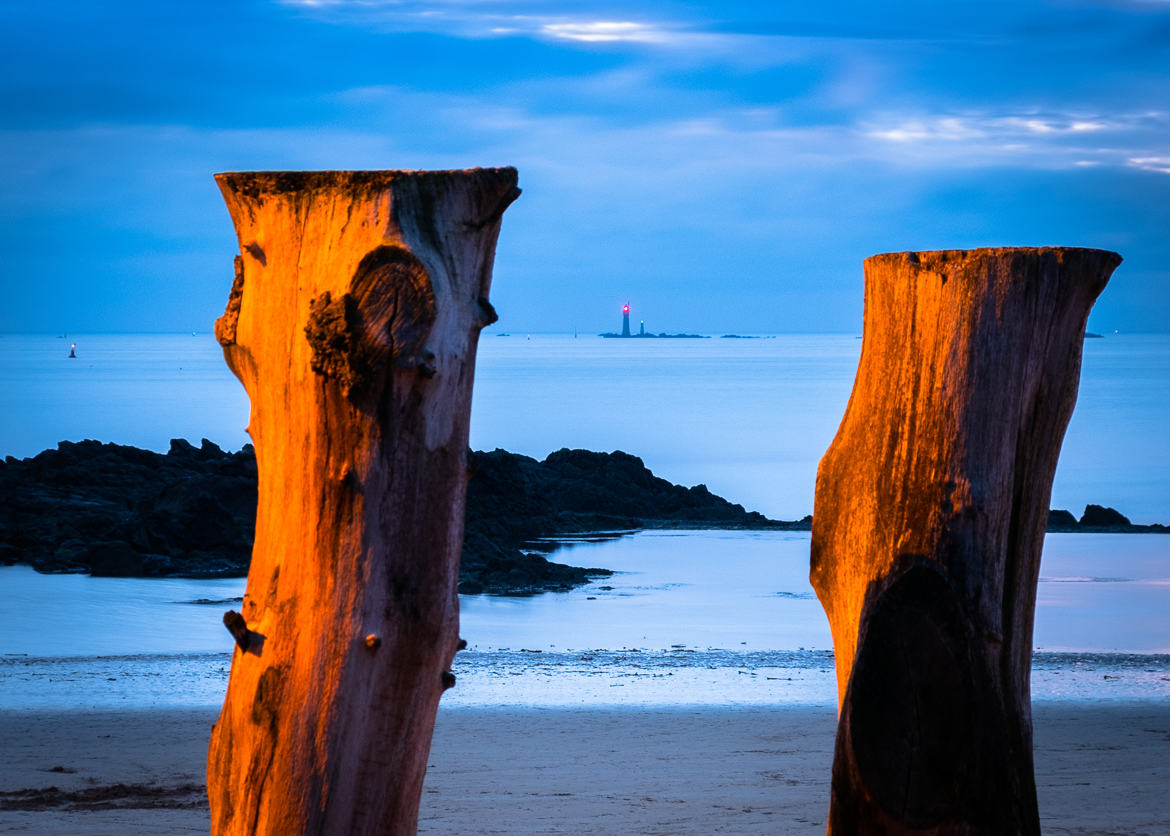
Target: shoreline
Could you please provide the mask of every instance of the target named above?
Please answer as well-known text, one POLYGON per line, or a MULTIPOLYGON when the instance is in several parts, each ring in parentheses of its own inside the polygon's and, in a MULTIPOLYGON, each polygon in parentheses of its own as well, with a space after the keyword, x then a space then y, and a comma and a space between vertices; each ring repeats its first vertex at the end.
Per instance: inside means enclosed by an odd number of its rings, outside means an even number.
MULTIPOLYGON (((257 497, 257 468, 251 444, 230 454, 205 438, 198 448, 182 439, 173 439, 168 454, 96 441, 64 442, 31 458, 0 460, 0 565, 26 564, 45 574, 89 574, 96 577, 231 578, 246 576, 252 551, 257 497)), ((619 451, 609 453, 561 449, 540 460, 498 449, 470 454, 464 534, 458 584, 460 594, 527 595, 571 590, 612 574, 612 568, 575 566, 548 560, 563 553, 562 544, 650 530, 714 529, 774 531, 811 531, 812 517, 775 521, 711 493, 703 484, 687 488, 655 476, 638 457, 619 451)), ((1136 525, 1115 509, 1089 504, 1080 518, 1061 508, 1048 511, 1048 533, 1170 533, 1166 524, 1136 525)))
MULTIPOLYGON (((579 650, 471 647, 459 653, 452 668, 458 685, 443 698, 446 709, 558 710, 587 705, 598 710, 671 710, 692 705, 714 705, 739 709, 778 710, 802 706, 834 706, 836 699, 836 679, 831 650, 765 651, 688 648, 670 649, 579 650)), ((0 655, 0 703, 6 712, 91 712, 129 710, 186 710, 220 705, 226 688, 232 657, 230 651, 123 655, 44 656, 0 655)), ((1170 653, 1035 652, 1032 659, 1031 692, 1036 703, 1058 702, 1119 704, 1141 700, 1170 702, 1170 653)))
MULTIPOLYGON (((729 833, 824 832, 836 720, 832 707, 754 707, 696 706, 669 708, 494 708, 440 707, 420 815, 419 833, 672 833, 729 833)), ((216 709, 85 712, 0 711, 0 738, 6 742, 6 757, 0 765, 0 828, 30 833, 125 834, 207 832, 209 818, 202 790, 207 741, 216 709)), ((1170 778, 1170 701, 1039 702, 1034 705, 1036 775, 1042 825, 1046 833, 1170 833, 1170 796, 1163 791, 1170 778)))

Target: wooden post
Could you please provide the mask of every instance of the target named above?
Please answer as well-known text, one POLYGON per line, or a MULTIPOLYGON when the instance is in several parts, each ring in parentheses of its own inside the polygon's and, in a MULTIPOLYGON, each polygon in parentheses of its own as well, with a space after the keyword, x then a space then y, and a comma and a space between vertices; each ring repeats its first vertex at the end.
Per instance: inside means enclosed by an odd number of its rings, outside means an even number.
POLYGON ((1007 248, 875 255, 866 261, 864 340, 853 392, 841 426, 819 467, 812 535, 811 580, 832 626, 840 706, 828 831, 836 833, 1040 833, 1033 771, 1029 682, 1035 596, 1051 485, 1063 435, 1076 401, 1083 338, 1089 310, 1121 258, 1113 252, 1073 248, 1007 248))
POLYGON ((469 412, 478 332, 496 318, 487 298, 501 215, 518 193, 514 168, 446 172, 253 172, 216 175, 238 235, 240 254, 227 310, 215 327, 228 364, 249 392, 259 479, 257 533, 242 611, 224 619, 237 642, 225 703, 212 736, 207 770, 214 834, 413 834, 436 710, 458 642, 457 572, 462 539, 469 412))

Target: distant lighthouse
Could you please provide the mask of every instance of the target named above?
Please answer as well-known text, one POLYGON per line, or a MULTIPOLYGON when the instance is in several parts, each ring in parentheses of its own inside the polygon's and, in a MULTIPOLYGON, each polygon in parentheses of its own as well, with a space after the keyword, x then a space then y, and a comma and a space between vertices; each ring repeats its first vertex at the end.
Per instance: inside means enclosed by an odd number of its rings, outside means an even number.
POLYGON ((623 324, 621 336, 624 337, 631 337, 630 326, 630 320, 629 316, 630 308, 628 303, 623 306, 623 324))

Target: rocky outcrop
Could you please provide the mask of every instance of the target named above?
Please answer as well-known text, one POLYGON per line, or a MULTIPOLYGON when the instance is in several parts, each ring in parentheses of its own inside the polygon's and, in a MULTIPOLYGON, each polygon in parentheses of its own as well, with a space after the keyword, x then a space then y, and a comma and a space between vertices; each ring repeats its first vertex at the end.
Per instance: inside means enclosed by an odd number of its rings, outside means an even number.
MULTIPOLYGON (((169 576, 202 577, 241 576, 248 572, 256 508, 256 463, 251 445, 229 454, 205 438, 200 447, 175 439, 168 454, 94 441, 65 442, 30 459, 0 461, 0 563, 27 563, 42 571, 146 577, 169 576)), ((654 476, 639 458, 626 454, 561 449, 541 461, 501 450, 472 454, 460 587, 464 593, 524 594, 569 588, 610 572, 563 565, 544 558, 557 547, 552 536, 667 527, 808 529, 809 519, 788 523, 770 520, 710 493, 703 485, 687 489, 654 476)))
POLYGON ((1130 520, 1115 509, 1089 503, 1086 507, 1079 523, 1079 527, 1085 529, 1123 529, 1132 527, 1130 520))
POLYGON ((1079 520, 1069 511, 1061 509, 1050 509, 1047 520, 1047 532, 1069 533, 1170 533, 1170 526, 1161 523, 1147 524, 1134 524, 1125 516, 1115 509, 1094 504, 1088 504, 1079 520))
POLYGON ((1071 512, 1061 509, 1051 509, 1048 513, 1046 524, 1046 530, 1052 532, 1069 532, 1076 531, 1078 526, 1078 522, 1075 516, 1071 512))
POLYGON ((609 453, 562 449, 540 461, 501 450, 474 454, 467 504, 467 525, 460 590, 469 593, 507 589, 515 593, 551 588, 566 588, 608 571, 603 569, 580 569, 552 564, 531 552, 554 550, 555 543, 537 541, 559 535, 683 527, 808 529, 810 518, 795 522, 774 521, 713 494, 702 484, 688 489, 654 476, 640 458, 620 451, 609 453))
MULTIPOLYGON (((94 441, 65 442, 32 458, 0 460, 0 564, 26 563, 43 572, 135 577, 225 577, 246 575, 250 558, 256 507, 256 465, 251 445, 229 454, 205 438, 199 448, 176 438, 168 454, 94 441)), ((731 528, 809 530, 811 517, 791 522, 770 520, 710 493, 703 485, 687 489, 652 475, 640 458, 622 452, 558 451, 542 461, 500 450, 474 453, 467 499, 467 518, 459 587, 463 593, 526 594, 569 589, 610 572, 571 566, 547 560, 556 548, 555 536, 657 528, 731 528)), ((1168 533, 1166 524, 1094 526, 1089 512, 1079 520, 1067 510, 1049 512, 1049 532, 1168 533)))
POLYGON ((88 441, 60 443, 57 448, 20 461, 10 457, 0 466, 0 561, 28 563, 39 571, 144 577, 176 575, 195 577, 238 576, 246 574, 251 552, 257 497, 256 462, 251 446, 230 454, 205 439, 199 448, 177 438, 166 455, 132 447, 88 441))

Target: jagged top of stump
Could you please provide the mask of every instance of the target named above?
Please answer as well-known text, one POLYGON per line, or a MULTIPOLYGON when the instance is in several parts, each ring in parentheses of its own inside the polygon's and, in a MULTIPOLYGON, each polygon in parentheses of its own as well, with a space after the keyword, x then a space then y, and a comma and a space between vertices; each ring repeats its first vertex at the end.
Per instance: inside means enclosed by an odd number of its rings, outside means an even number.
POLYGON ((437 185, 448 180, 476 177, 486 180, 498 180, 502 186, 515 186, 518 180, 517 170, 513 167, 475 168, 458 170, 317 170, 277 171, 237 171, 221 172, 213 175, 220 186, 245 197, 340 189, 360 189, 380 190, 390 187, 394 182, 409 178, 428 181, 437 185))
POLYGON ((930 265, 979 258, 1020 257, 1027 256, 1051 257, 1059 263, 1072 259, 1100 261, 1101 265, 1114 268, 1123 261, 1119 253, 1103 249, 1065 246, 1011 246, 985 248, 890 252, 872 255, 864 261, 868 265, 894 264, 904 262, 930 265))

